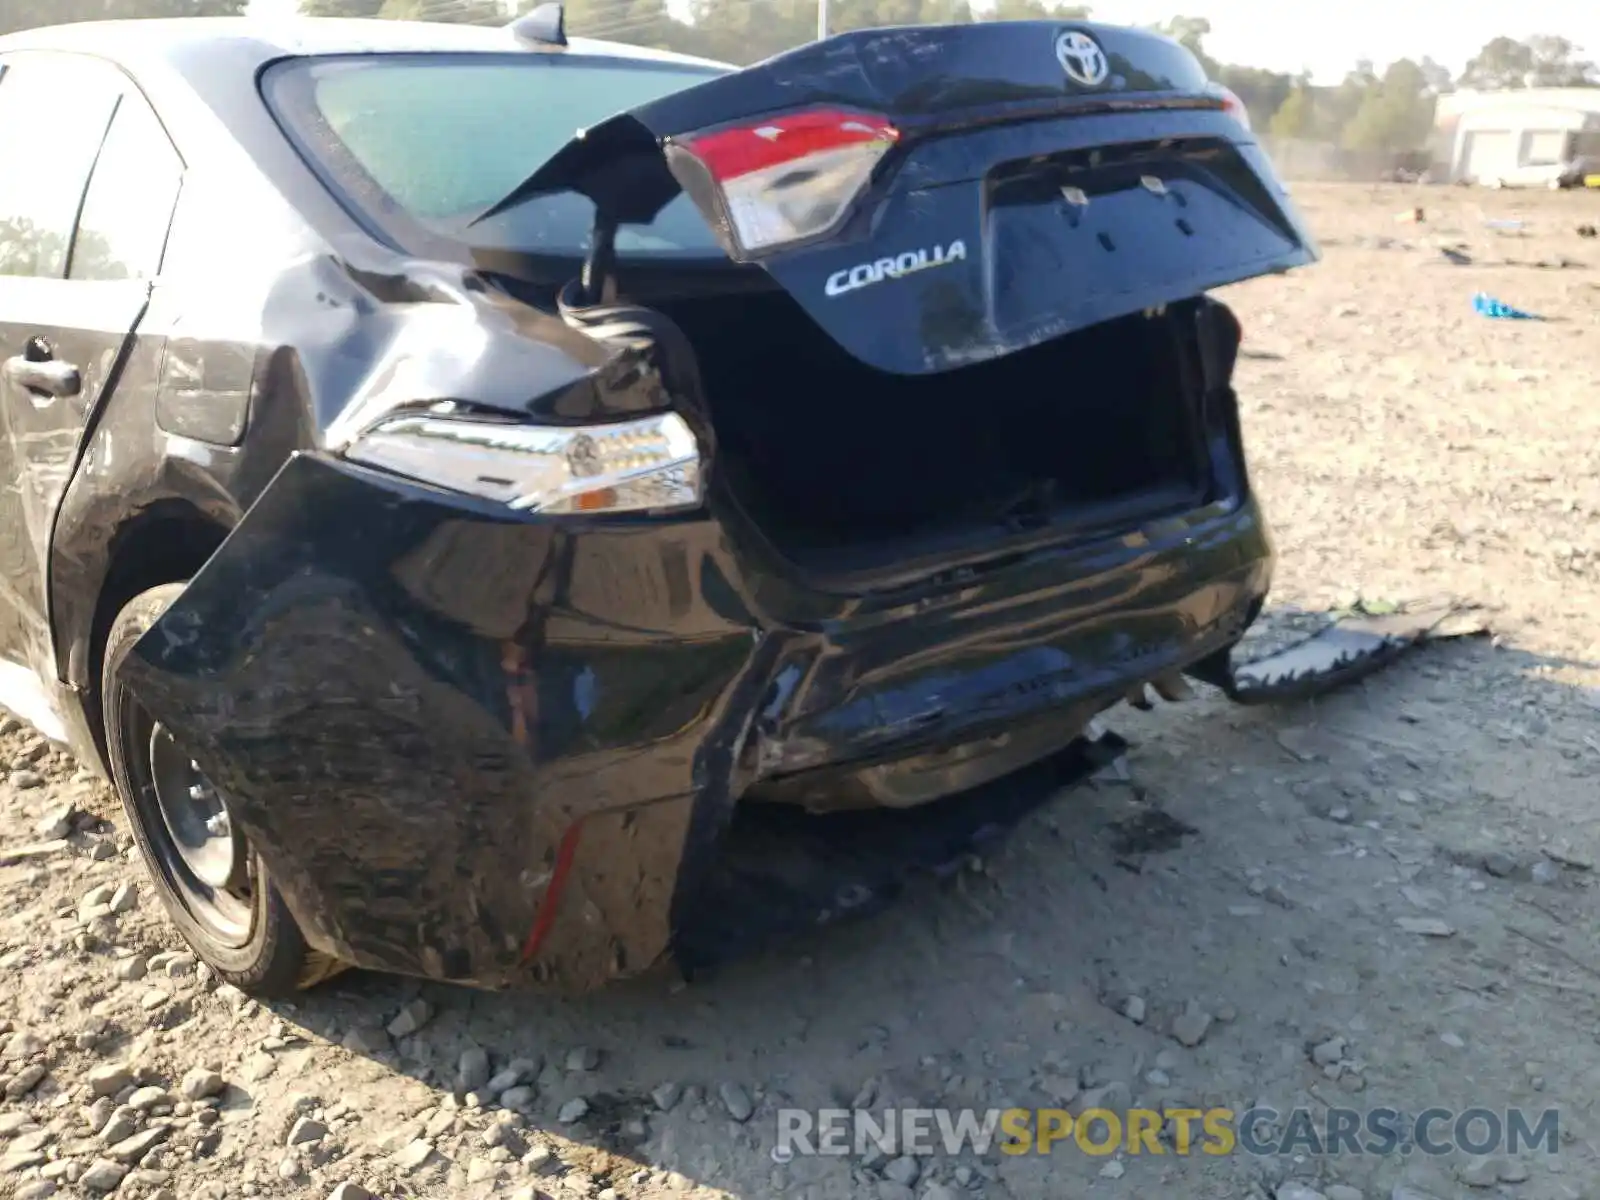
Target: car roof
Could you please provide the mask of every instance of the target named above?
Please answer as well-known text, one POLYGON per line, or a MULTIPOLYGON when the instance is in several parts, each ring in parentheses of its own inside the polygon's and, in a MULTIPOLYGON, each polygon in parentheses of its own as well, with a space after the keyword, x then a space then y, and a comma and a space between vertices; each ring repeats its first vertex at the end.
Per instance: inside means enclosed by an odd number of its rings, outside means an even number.
MULTIPOLYGON (((97 21, 42 27, 0 37, 0 53, 23 50, 73 51, 101 56, 137 72, 142 65, 184 70, 184 66, 226 47, 232 60, 253 59, 259 66, 284 57, 342 54, 442 52, 562 52, 554 47, 532 47, 518 40, 511 28, 397 20, 321 18, 294 15, 279 17, 212 17, 97 21)), ((568 52, 732 69, 726 64, 671 52, 583 38, 571 38, 568 52)))

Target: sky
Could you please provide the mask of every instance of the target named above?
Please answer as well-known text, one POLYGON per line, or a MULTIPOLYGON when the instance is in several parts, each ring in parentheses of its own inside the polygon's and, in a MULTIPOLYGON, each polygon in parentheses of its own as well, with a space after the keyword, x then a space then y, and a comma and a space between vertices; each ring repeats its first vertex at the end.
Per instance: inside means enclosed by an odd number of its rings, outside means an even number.
MULTIPOLYGON (((1214 31, 1207 41, 1208 52, 1223 61, 1293 72, 1310 70, 1317 82, 1338 82, 1359 59, 1370 58, 1381 68, 1397 58, 1429 56, 1456 71, 1485 43, 1499 34, 1521 39, 1534 34, 1558 34, 1586 48, 1588 57, 1600 60, 1600 0, 1515 0, 1507 5, 1484 0, 1090 0, 1093 18, 1110 23, 1151 24, 1178 13, 1208 18, 1214 31)), ((295 7, 296 0, 252 0, 251 12, 279 12, 295 7)), ((669 0, 669 8, 685 7, 680 0, 669 0)))

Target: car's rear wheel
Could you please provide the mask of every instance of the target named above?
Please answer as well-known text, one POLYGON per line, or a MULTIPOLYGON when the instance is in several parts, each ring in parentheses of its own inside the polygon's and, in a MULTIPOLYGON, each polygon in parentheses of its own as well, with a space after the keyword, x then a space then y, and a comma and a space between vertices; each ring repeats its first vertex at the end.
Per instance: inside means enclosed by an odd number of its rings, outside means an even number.
POLYGON ((337 959, 310 949, 259 857, 234 820, 226 798, 128 689, 122 669, 134 645, 183 591, 184 584, 168 584, 145 592, 126 604, 112 624, 105 646, 102 697, 109 765, 135 839, 164 906, 190 946, 225 981, 255 995, 282 995, 313 986, 343 968, 337 959))

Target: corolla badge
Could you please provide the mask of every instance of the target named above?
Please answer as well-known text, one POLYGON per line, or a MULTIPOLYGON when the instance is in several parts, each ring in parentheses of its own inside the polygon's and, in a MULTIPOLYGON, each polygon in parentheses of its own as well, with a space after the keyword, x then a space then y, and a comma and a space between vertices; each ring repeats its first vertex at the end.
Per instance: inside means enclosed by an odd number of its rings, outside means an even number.
POLYGON ((915 272, 935 268, 966 259, 967 251, 963 241, 958 239, 945 246, 936 245, 931 248, 904 252, 896 256, 883 258, 838 271, 829 276, 825 289, 826 296, 834 297, 892 279, 898 279, 915 272))
POLYGON ((1068 78, 1083 86, 1094 87, 1106 82, 1110 69, 1106 53, 1096 40, 1087 34, 1079 31, 1065 31, 1057 36, 1055 43, 1055 53, 1059 63, 1068 78))

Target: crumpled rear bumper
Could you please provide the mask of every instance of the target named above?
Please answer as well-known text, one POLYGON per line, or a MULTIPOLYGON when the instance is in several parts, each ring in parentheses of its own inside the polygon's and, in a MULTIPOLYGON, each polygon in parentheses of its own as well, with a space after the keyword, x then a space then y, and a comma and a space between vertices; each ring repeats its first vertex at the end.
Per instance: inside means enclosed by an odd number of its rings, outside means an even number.
POLYGON ((529 978, 578 990, 646 968, 668 953, 697 881, 706 877, 739 794, 772 778, 884 761, 1113 701, 1133 682, 1184 667, 1234 640, 1267 589, 1271 549, 1253 502, 1199 513, 1149 533, 972 576, 935 594, 867 598, 820 595, 750 562, 713 518, 625 522, 540 519, 410 485, 316 455, 293 457, 178 602, 138 645, 129 669, 134 692, 220 786, 312 944, 361 966, 497 987, 529 978))

